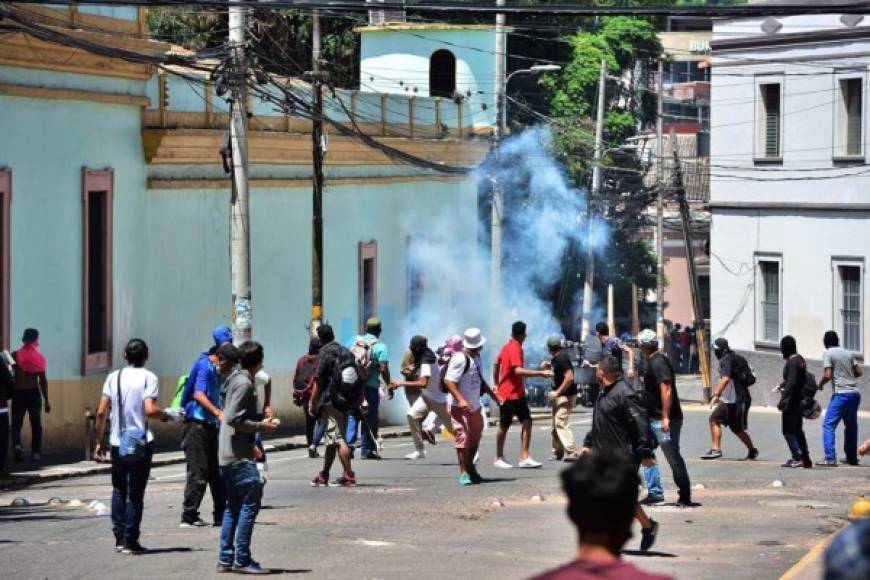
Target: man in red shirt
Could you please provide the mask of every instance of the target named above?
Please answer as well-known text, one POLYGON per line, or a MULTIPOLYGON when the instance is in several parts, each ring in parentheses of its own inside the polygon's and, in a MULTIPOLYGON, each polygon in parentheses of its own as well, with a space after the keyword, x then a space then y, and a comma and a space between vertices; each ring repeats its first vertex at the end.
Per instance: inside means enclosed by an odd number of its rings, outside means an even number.
POLYGON ((568 498, 568 516, 577 529, 579 545, 576 560, 535 577, 531 580, 588 580, 595 579, 618 580, 671 580, 670 576, 649 574, 620 559, 622 548, 631 536, 631 527, 637 502, 639 478, 636 464, 627 453, 606 449, 585 454, 561 474, 562 486, 568 498))
POLYGON ((552 370, 534 370, 523 368, 524 358, 522 345, 526 338, 526 323, 517 320, 512 326, 512 335, 500 352, 493 369, 493 381, 498 385, 497 393, 501 401, 499 426, 497 432, 497 449, 494 467, 508 469, 514 467, 504 459, 504 446, 508 430, 515 416, 522 424, 520 453, 518 466, 522 468, 536 468, 542 465, 529 456, 529 451, 532 427, 532 420, 526 397, 523 377, 553 377, 552 370))

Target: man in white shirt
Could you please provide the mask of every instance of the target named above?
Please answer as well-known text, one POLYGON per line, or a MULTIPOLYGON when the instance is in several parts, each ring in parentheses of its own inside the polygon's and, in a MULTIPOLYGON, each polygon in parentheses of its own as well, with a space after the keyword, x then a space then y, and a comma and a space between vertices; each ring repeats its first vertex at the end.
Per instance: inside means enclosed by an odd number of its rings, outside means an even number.
POLYGON ((97 421, 95 456, 99 458, 103 453, 102 445, 107 413, 111 406, 111 427, 109 439, 112 465, 111 477, 113 486, 111 516, 116 551, 128 554, 141 554, 147 550, 138 542, 143 510, 143 499, 151 468, 154 436, 147 422, 148 417, 166 422, 169 416, 155 403, 158 396, 158 378, 144 367, 149 355, 147 344, 142 339, 131 339, 126 346, 123 354, 129 366, 112 373, 106 379, 96 415, 97 421), (144 452, 140 458, 132 459, 120 455, 121 437, 123 430, 130 432, 139 431, 143 436, 144 452))
POLYGON ((818 387, 821 391, 828 382, 832 382, 833 394, 827 408, 823 425, 823 440, 825 459, 815 464, 821 467, 833 467, 837 466, 836 447, 836 429, 842 419, 844 426, 844 448, 847 464, 856 466, 859 462, 858 453, 858 425, 857 416, 861 400, 858 384, 858 379, 863 373, 862 367, 857 364, 853 353, 840 346, 839 337, 835 331, 827 331, 823 338, 824 347, 823 362, 824 373, 818 387))

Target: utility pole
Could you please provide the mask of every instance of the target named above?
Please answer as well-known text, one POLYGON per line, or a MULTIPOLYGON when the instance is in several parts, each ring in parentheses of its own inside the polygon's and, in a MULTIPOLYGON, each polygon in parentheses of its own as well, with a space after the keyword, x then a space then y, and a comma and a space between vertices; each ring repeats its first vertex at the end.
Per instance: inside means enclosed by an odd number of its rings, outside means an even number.
POLYGON ((312 148, 313 170, 312 181, 313 189, 312 206, 313 210, 312 225, 312 301, 310 331, 312 335, 316 335, 317 328, 323 323, 323 133, 323 112, 321 58, 320 10, 316 9, 312 13, 312 70, 310 74, 314 105, 314 113, 312 123, 312 148))
MULTIPOLYGON (((674 176, 674 183, 679 202, 683 238, 685 247, 693 308, 699 364, 703 384, 704 400, 709 401, 711 394, 711 380, 706 335, 706 327, 703 315, 694 254, 693 238, 691 232, 690 213, 683 181, 680 159, 676 147, 672 147, 675 167, 674 176)), ((676 143, 676 136, 672 128, 670 137, 672 145, 676 143)))
POLYGON ((665 329, 663 313, 664 287, 664 244, 663 240, 664 204, 663 196, 664 190, 664 159, 663 126, 664 107, 663 92, 663 60, 659 57, 658 66, 657 93, 658 101, 657 128, 657 181, 656 232, 657 278, 656 303, 656 332, 660 346, 664 349, 664 333, 665 329))
MULTIPOLYGON (((502 223, 502 207, 503 203, 502 186, 498 174, 492 181, 491 218, 491 263, 490 280, 491 302, 491 332, 497 332, 495 325, 497 314, 501 309, 502 223)), ((505 17, 504 13, 497 13, 495 28, 495 69, 496 116, 494 130, 494 151, 497 169, 500 162, 499 148, 506 129, 506 81, 505 70, 506 58, 505 17)), ((496 0, 496 6, 505 6, 505 0, 496 0)))
POLYGON ((594 157, 594 161, 591 192, 587 199, 587 246, 586 269, 583 296, 581 335, 585 338, 591 332, 591 311, 593 296, 593 287, 595 271, 593 240, 594 242, 593 217, 594 205, 600 195, 602 176, 603 134, 606 81, 606 61, 602 58, 600 66, 594 157))
POLYGON ((250 255, 249 198, 248 191, 248 150, 246 105, 247 99, 247 66, 244 53, 245 31, 245 7, 232 5, 229 8, 229 41, 233 56, 232 101, 230 125, 230 138, 232 154, 231 245, 231 285, 233 305, 233 337, 236 344, 249 340, 252 333, 252 309, 250 255))

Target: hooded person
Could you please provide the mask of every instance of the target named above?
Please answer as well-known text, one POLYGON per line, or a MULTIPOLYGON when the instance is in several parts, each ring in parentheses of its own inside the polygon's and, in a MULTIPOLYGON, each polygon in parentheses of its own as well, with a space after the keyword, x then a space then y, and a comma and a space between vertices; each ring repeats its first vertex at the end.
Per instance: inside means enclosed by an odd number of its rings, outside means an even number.
POLYGON ((809 468, 813 465, 809 455, 805 434, 802 427, 803 415, 801 405, 803 397, 803 392, 807 377, 806 360, 798 353, 796 341, 793 336, 787 335, 781 339, 780 348, 785 364, 783 368, 783 381, 779 388, 782 395, 778 407, 782 414, 782 433, 787 443, 791 456, 781 467, 796 468, 800 467, 809 468))
POLYGON ((31 456, 34 461, 41 461, 41 454, 43 429, 40 417, 44 406, 45 413, 50 413, 51 407, 48 396, 48 385, 46 375, 47 365, 45 357, 39 352, 39 331, 33 328, 27 328, 23 335, 21 348, 11 354, 15 362, 14 382, 12 392, 11 419, 11 434, 14 460, 20 461, 23 454, 21 436, 25 415, 29 416, 31 428, 31 456))

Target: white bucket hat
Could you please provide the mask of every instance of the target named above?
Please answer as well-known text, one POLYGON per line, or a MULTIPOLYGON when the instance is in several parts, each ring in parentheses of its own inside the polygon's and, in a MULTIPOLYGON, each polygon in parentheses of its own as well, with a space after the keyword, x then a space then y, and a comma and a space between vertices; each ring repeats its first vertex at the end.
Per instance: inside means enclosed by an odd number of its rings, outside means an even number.
POLYGON ((469 349, 475 349, 480 348, 485 344, 486 340, 482 335, 480 328, 470 328, 465 331, 463 338, 463 347, 469 349))

